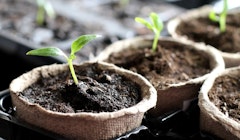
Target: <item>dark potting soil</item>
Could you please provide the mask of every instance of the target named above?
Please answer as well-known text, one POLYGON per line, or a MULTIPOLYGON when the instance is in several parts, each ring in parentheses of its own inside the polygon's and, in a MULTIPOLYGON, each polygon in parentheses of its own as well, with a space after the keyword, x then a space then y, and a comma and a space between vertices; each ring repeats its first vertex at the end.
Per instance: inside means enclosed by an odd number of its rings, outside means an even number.
MULTIPOLYGON (((82 25, 72 20, 57 13, 55 18, 51 18, 47 15, 44 16, 44 21, 42 25, 39 25, 36 20, 36 17, 38 8, 36 5, 36 3, 24 0, 14 1, 16 0, 0 0, 0 18, 1 30, 9 32, 24 39, 35 43, 39 45, 51 45, 58 42, 67 40, 72 39, 77 37, 85 32, 86 25, 82 25)), ((89 33, 91 31, 89 27, 89 33)))
POLYGON ((211 102, 213 102, 219 109, 222 112, 231 118, 239 122, 240 122, 240 118, 239 113, 240 115, 239 106, 239 102, 240 96, 239 92, 240 88, 240 82, 239 80, 240 76, 236 75, 232 76, 230 75, 227 75, 219 77, 215 80, 215 82, 208 95, 211 102))
MULTIPOLYGON (((36 47, 53 46, 58 47, 68 54, 70 54, 70 50, 71 42, 75 39, 81 35, 86 34, 93 34, 97 33, 102 35, 103 37, 97 40, 97 44, 93 42, 84 47, 81 52, 77 54, 76 62, 82 62, 90 59, 90 57, 96 55, 108 45, 120 39, 124 39, 119 35, 110 35, 104 32, 104 28, 102 24, 97 24, 94 21, 90 22, 81 22, 76 20, 79 16, 75 19, 67 14, 63 15, 56 10, 56 18, 51 18, 45 14, 45 17, 43 25, 38 25, 36 19, 37 12, 37 8, 36 1, 22 0, 0 0, 0 31, 13 37, 13 38, 17 37, 21 42, 31 43, 30 46, 36 47)), ((62 5, 66 6, 71 1, 62 1, 62 5)), ((68 8, 71 10, 71 7, 68 8)))
POLYGON ((107 70, 102 71, 98 66, 96 62, 92 67, 75 66, 75 69, 79 82, 76 86, 73 81, 69 71, 63 72, 60 74, 46 78, 42 78, 19 94, 29 101, 40 105, 45 108, 49 110, 60 112, 68 113, 81 112, 110 112, 115 111, 132 106, 138 103, 141 97, 140 92, 140 87, 136 83, 125 77, 118 74, 113 71, 107 70))
POLYGON ((150 46, 146 48, 142 49, 138 48, 111 54, 106 61, 136 72, 142 75, 146 78, 152 83, 155 88, 159 89, 163 89, 167 87, 171 84, 175 84, 181 82, 187 81, 191 79, 199 77, 211 71, 210 67, 209 60, 206 56, 199 52, 193 49, 186 49, 183 44, 180 44, 169 41, 160 41, 158 45, 157 51, 153 53, 150 46))
POLYGON ((224 52, 235 53, 240 51, 240 32, 239 28, 240 24, 240 13, 235 13, 237 14, 230 14, 227 16, 226 23, 226 31, 224 32, 220 32, 219 26, 218 22, 213 22, 207 17, 196 18, 188 21, 181 22, 179 26, 178 26, 176 30, 178 34, 185 35, 192 40, 199 42, 204 42, 211 45, 216 48, 224 52))

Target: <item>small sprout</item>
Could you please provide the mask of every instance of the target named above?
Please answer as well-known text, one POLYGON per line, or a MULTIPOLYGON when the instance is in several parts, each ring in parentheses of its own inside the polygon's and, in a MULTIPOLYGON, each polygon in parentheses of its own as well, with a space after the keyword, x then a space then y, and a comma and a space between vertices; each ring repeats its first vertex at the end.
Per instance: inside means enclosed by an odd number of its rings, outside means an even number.
POLYGON ((149 17, 150 17, 151 23, 144 19, 139 17, 135 17, 135 21, 140 23, 144 25, 154 33, 154 41, 152 45, 152 50, 155 51, 156 51, 158 42, 158 39, 162 30, 163 30, 163 23, 159 17, 156 13, 152 12, 149 17))
POLYGON ((49 17, 53 19, 54 17, 55 19, 55 12, 50 2, 46 0, 37 0, 37 7, 38 5, 36 20, 37 24, 41 26, 42 24, 43 26, 45 14, 46 11, 46 13, 49 17))
POLYGON ((71 52, 69 56, 69 57, 61 50, 59 48, 55 47, 48 47, 40 48, 33 50, 27 52, 26 54, 28 55, 45 56, 63 56, 67 60, 72 76, 74 81, 76 85, 78 84, 78 80, 76 76, 72 61, 76 58, 75 53, 79 51, 85 45, 92 40, 98 37, 100 37, 100 35, 83 35, 79 37, 74 41, 72 42, 71 47, 71 52))
POLYGON ((221 32, 225 32, 226 28, 226 20, 228 8, 228 5, 227 0, 224 0, 223 10, 222 11, 219 15, 218 17, 214 10, 210 11, 209 15, 209 19, 214 22, 218 22, 220 27, 219 27, 221 32))

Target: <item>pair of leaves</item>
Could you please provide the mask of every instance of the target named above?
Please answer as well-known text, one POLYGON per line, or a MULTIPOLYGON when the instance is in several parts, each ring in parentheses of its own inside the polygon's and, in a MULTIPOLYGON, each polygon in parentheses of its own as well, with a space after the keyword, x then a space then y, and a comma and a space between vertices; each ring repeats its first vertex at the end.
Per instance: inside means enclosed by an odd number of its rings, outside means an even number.
POLYGON ((226 28, 226 20, 228 9, 228 5, 227 0, 224 0, 223 6, 223 10, 222 11, 219 15, 219 16, 216 14, 214 10, 210 11, 209 15, 209 19, 214 22, 218 22, 219 23, 219 27, 221 32, 225 32, 226 28))
POLYGON ((150 17, 151 22, 148 21, 142 18, 138 17, 135 18, 135 21, 140 23, 142 24, 152 31, 153 31, 154 35, 155 35, 154 37, 154 41, 152 46, 152 50, 155 51, 156 51, 157 47, 158 39, 162 30, 163 30, 163 23, 159 17, 156 13, 152 12, 149 17, 150 17))
POLYGON ((86 44, 92 40, 93 40, 98 37, 100 37, 100 35, 83 35, 79 37, 71 44, 71 53, 69 57, 60 49, 56 47, 46 47, 33 50, 27 52, 26 54, 28 55, 45 56, 63 56, 67 61, 73 78, 76 85, 78 82, 73 66, 72 61, 76 58, 75 53, 81 50, 82 47, 86 45, 86 44))
POLYGON ((45 15, 45 11, 47 15, 52 19, 54 19, 56 15, 51 3, 49 2, 51 1, 45 0, 36 0, 38 8, 36 19, 38 25, 41 25, 39 26, 43 25, 45 15))

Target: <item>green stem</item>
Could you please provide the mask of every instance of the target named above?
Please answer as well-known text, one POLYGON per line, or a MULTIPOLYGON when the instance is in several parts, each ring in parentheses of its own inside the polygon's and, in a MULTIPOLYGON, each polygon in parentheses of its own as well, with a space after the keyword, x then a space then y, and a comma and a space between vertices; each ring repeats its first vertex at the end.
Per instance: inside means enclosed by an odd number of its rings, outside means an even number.
POLYGON ((224 7, 222 13, 221 12, 219 22, 220 26, 220 30, 221 32, 225 32, 226 28, 226 19, 227 15, 228 5, 227 0, 224 0, 224 7))
POLYGON ((228 6, 227 0, 224 0, 224 6, 223 13, 227 14, 228 6))
POLYGON ((43 26, 44 18, 44 13, 45 15, 44 11, 44 7, 41 5, 39 5, 37 13, 37 24, 41 26, 42 24, 43 26))
POLYGON ((225 32, 226 28, 226 15, 220 15, 219 23, 220 25, 220 30, 221 32, 225 32))
POLYGON ((74 81, 76 85, 78 84, 78 80, 76 75, 74 69, 72 61, 72 59, 68 59, 68 63, 72 76, 74 81))
POLYGON ((158 37, 159 39, 160 33, 156 32, 155 31, 154 41, 152 45, 152 50, 154 53, 157 49, 158 37))

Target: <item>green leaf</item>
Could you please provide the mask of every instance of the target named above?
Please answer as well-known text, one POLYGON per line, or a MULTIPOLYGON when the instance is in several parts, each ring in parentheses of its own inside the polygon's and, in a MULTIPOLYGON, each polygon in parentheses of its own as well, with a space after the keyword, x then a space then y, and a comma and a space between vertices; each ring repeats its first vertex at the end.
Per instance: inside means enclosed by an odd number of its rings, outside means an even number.
POLYGON ((53 7, 52 8, 52 4, 48 1, 47 0, 44 4, 44 8, 48 16, 53 19, 54 18, 56 17, 55 11, 53 7))
POLYGON ((151 24, 147 21, 144 19, 139 17, 135 17, 135 21, 144 25, 148 28, 148 29, 153 30, 153 28, 151 24))
POLYGON ((209 16, 209 18, 211 21, 218 22, 218 19, 214 11, 212 11, 214 10, 210 11, 209 16))
POLYGON ((219 27, 221 32, 225 32, 226 28, 226 20, 228 9, 228 4, 227 0, 224 0, 223 7, 223 9, 219 16, 217 15, 216 14, 214 10, 212 10, 210 11, 208 16, 210 20, 214 22, 218 22, 219 23, 219 27))
POLYGON ((73 42, 71 46, 71 55, 73 55, 77 52, 85 45, 92 40, 98 37, 102 37, 99 35, 83 35, 79 37, 74 41, 73 42))
POLYGON ((150 15, 150 17, 154 27, 158 27, 159 26, 158 15, 157 14, 152 12, 150 15))
POLYGON ((64 52, 58 48, 54 47, 43 47, 45 48, 41 48, 29 51, 25 54, 29 55, 44 56, 62 56, 66 57, 65 56, 64 52))

